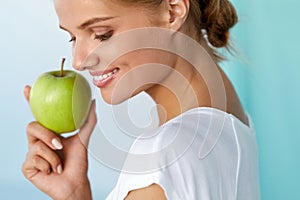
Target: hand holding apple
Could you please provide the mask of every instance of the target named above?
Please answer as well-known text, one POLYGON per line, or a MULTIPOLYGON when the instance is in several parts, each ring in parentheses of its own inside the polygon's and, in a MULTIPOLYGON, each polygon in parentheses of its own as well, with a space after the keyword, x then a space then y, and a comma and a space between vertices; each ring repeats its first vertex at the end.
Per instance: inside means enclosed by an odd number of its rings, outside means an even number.
POLYGON ((47 72, 39 76, 32 87, 30 94, 30 101, 29 101, 32 112, 37 121, 45 127, 58 134, 75 131, 81 127, 85 121, 90 109, 91 101, 91 89, 86 79, 77 72, 69 70, 63 70, 65 60, 63 58, 60 71, 55 71, 47 72))
MULTIPOLYGON (((88 159, 87 148, 90 137, 97 121, 95 110, 95 102, 93 99, 88 116, 88 118, 77 134, 67 137, 61 137, 46 128, 36 121, 31 122, 27 125, 26 129, 28 144, 28 151, 25 157, 26 158, 22 166, 22 172, 24 176, 38 188, 46 194, 52 199, 91 199, 91 190, 87 174, 88 166, 88 159), (76 196, 70 197, 70 193, 76 196)), ((27 101, 29 101, 31 87, 27 85, 24 89, 24 95, 27 101)))

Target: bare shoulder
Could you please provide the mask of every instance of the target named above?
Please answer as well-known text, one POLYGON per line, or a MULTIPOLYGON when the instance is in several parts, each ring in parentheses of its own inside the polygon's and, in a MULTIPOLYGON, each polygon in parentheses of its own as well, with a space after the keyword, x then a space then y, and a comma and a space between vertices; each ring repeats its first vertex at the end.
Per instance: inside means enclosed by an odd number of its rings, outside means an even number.
POLYGON ((125 199, 126 200, 166 200, 166 197, 163 189, 157 184, 153 184, 147 187, 135 190, 130 191, 125 199))
POLYGON ((226 92, 227 108, 226 112, 231 114, 238 118, 240 121, 247 125, 249 125, 248 117, 247 116, 244 110, 237 93, 233 85, 227 76, 223 71, 224 70, 220 70, 221 74, 223 78, 225 88, 226 92))

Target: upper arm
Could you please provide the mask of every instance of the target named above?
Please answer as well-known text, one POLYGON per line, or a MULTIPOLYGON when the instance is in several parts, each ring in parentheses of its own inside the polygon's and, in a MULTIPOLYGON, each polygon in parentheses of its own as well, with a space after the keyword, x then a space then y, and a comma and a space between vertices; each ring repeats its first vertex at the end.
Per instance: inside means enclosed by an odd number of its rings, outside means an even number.
POLYGON ((124 200, 167 200, 167 199, 165 195, 164 191, 160 186, 156 184, 153 184, 147 187, 135 190, 130 191, 127 196, 126 196, 124 200))

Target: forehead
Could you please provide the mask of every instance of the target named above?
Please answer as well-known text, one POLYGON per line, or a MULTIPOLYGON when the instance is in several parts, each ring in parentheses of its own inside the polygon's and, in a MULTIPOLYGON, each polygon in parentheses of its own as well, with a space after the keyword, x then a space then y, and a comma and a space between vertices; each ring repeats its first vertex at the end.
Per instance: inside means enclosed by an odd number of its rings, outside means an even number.
POLYGON ((55 0, 54 2, 56 11, 61 24, 68 24, 80 21, 84 21, 92 17, 105 17, 112 16, 121 15, 127 12, 128 14, 128 9, 133 9, 128 6, 124 6, 126 5, 116 3, 116 1, 106 0, 55 0))

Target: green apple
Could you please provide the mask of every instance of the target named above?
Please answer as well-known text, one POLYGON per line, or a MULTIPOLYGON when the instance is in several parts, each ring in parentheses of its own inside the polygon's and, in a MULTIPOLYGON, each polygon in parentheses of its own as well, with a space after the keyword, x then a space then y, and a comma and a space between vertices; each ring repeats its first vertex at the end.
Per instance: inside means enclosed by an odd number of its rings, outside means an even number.
POLYGON ((29 102, 33 115, 40 124, 58 134, 71 132, 80 128, 86 120, 91 104, 91 89, 89 84, 85 78, 77 72, 69 70, 63 70, 63 67, 65 59, 63 59, 60 71, 55 71, 47 72, 39 76, 32 87, 30 94, 30 98, 29 102))

